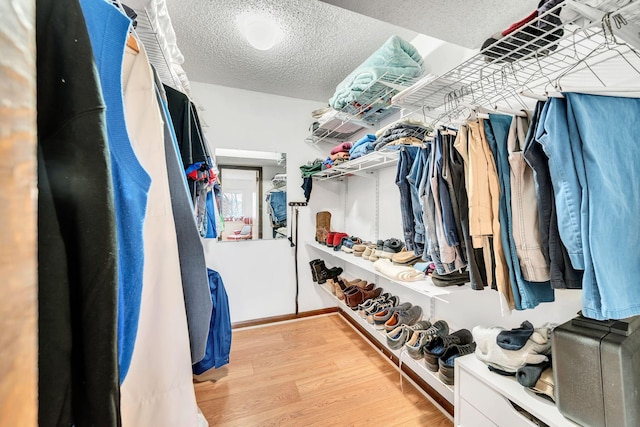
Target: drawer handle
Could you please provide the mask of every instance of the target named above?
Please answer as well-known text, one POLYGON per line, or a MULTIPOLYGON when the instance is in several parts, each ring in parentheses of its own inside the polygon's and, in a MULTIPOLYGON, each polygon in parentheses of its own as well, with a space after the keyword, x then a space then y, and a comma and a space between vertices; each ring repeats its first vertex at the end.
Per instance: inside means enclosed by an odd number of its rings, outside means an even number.
POLYGON ((517 412, 526 419, 530 421, 535 425, 539 427, 550 427, 550 426, 520 406, 508 399, 507 400, 515 410, 517 412))

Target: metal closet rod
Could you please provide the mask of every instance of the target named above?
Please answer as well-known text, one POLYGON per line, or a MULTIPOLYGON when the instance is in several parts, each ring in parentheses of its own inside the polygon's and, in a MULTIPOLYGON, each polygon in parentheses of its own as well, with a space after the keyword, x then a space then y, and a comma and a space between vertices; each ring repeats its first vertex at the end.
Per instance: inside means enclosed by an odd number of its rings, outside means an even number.
MULTIPOLYGON (((640 87, 572 87, 562 91, 565 92, 572 92, 597 95, 636 98, 640 97, 640 87)), ((549 91, 542 94, 538 94, 522 89, 518 93, 525 97, 542 101, 545 101, 549 98, 564 98, 563 92, 557 91, 549 91)))
MULTIPOLYGON (((524 111, 520 110, 516 110, 500 108, 496 106, 491 108, 485 107, 484 108, 493 112, 501 113, 521 117, 527 117, 527 115, 524 111)), ((475 110, 479 107, 483 107, 478 105, 474 105, 466 102, 460 102, 459 105, 470 109, 475 110)), ((477 113, 479 118, 489 118, 487 113, 477 113)))

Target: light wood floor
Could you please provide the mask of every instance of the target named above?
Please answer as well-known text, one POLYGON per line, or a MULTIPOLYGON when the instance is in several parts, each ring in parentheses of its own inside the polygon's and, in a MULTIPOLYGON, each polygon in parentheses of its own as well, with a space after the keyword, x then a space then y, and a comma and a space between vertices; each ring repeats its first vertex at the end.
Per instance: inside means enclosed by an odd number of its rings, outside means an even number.
POLYGON ((452 426, 451 421, 405 380, 403 384, 404 394, 400 388, 398 371, 392 366, 340 317, 336 315, 320 316, 258 328, 234 331, 228 374, 217 381, 200 382, 195 385, 198 404, 211 426, 356 426, 363 425, 380 427, 395 426, 452 426))

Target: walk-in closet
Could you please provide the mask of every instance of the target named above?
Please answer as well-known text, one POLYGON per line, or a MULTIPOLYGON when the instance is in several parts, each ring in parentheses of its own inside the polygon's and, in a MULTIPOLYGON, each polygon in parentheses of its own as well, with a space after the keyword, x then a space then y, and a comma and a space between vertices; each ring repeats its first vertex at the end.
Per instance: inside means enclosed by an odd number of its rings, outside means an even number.
POLYGON ((16 0, 0 4, 0 124, 0 319, 0 426, 83 427, 331 426, 584 427, 640 426, 640 222, 638 123, 640 119, 640 0, 529 0, 516 2, 333 0, 58 0, 16 0))

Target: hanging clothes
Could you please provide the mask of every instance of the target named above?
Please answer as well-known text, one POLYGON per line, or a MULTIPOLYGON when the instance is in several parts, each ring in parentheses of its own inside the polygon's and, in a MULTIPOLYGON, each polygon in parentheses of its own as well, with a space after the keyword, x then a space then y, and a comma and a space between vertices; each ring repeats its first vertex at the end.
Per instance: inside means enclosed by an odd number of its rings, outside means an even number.
POLYGON ((145 258, 139 329, 129 374, 122 385, 122 418, 124 426, 197 426, 197 410, 190 370, 191 361, 189 333, 184 301, 177 236, 174 220, 164 146, 164 126, 154 87, 154 77, 142 44, 138 53, 127 47, 122 71, 126 120, 134 151, 152 178, 146 217, 144 223, 144 248, 145 258))
POLYGON ((485 134, 496 161, 500 189, 499 210, 499 215, 501 227, 501 238, 509 271, 511 285, 515 308, 519 310, 523 309, 534 308, 542 302, 554 302, 554 293, 548 281, 537 283, 527 281, 523 276, 518 257, 513 232, 513 222, 511 192, 511 172, 508 157, 508 139, 513 117, 507 115, 489 113, 489 121, 484 121, 485 134))
POLYGON ((37 83, 38 238, 38 425, 44 427, 71 426, 121 426, 117 344, 118 260, 117 225, 115 216, 113 171, 114 159, 110 156, 106 128, 105 104, 94 62, 90 39, 78 0, 46 1, 36 0, 37 83))
POLYGON ((123 106, 122 71, 124 48, 130 24, 130 20, 111 4, 101 0, 80 0, 92 45, 107 109, 107 130, 112 166, 117 227, 119 283, 118 308, 118 339, 121 383, 126 378, 137 334, 143 278, 144 252, 139 249, 143 243, 143 223, 146 213, 147 195, 152 180, 139 162, 132 148, 127 131, 123 106))
POLYGON ((162 86, 156 78, 155 89, 158 103, 164 124, 163 128, 165 156, 168 175, 174 221, 178 245, 179 256, 182 284, 188 323, 192 363, 196 363, 204 357, 208 330, 208 321, 212 308, 208 299, 209 295, 209 287, 206 272, 206 264, 204 251, 195 222, 193 208, 190 201, 186 185, 186 180, 181 167, 171 121, 168 115, 168 111, 161 94, 162 86))
POLYGON ((218 368, 229 363, 232 334, 227 294, 221 277, 218 272, 208 269, 208 274, 211 298, 213 306, 207 343, 206 354, 204 358, 193 366, 193 370, 194 374, 199 375, 212 368, 218 368))
POLYGON ((640 184, 628 178, 635 172, 640 154, 640 147, 636 142, 635 124, 640 116, 640 99, 565 93, 565 99, 550 99, 544 107, 541 117, 542 130, 538 131, 539 139, 549 159, 549 166, 553 183, 560 235, 566 246, 574 268, 584 269, 583 284, 583 314, 594 319, 619 319, 640 314, 640 288, 634 285, 640 269, 640 253, 634 240, 627 237, 639 235, 640 227, 636 219, 640 204, 640 184), (602 132, 610 127, 610 123, 615 123, 615 147, 604 137, 602 132))
POLYGON ((542 252, 549 265, 550 271, 550 282, 552 287, 558 289, 580 289, 582 285, 582 271, 574 269, 566 249, 559 235, 557 214, 554 201, 555 197, 549 169, 549 161, 542 147, 536 139, 536 134, 542 127, 540 120, 545 102, 539 101, 536 106, 533 115, 531 125, 527 134, 524 152, 524 158, 533 171, 538 211, 538 222, 542 252))

